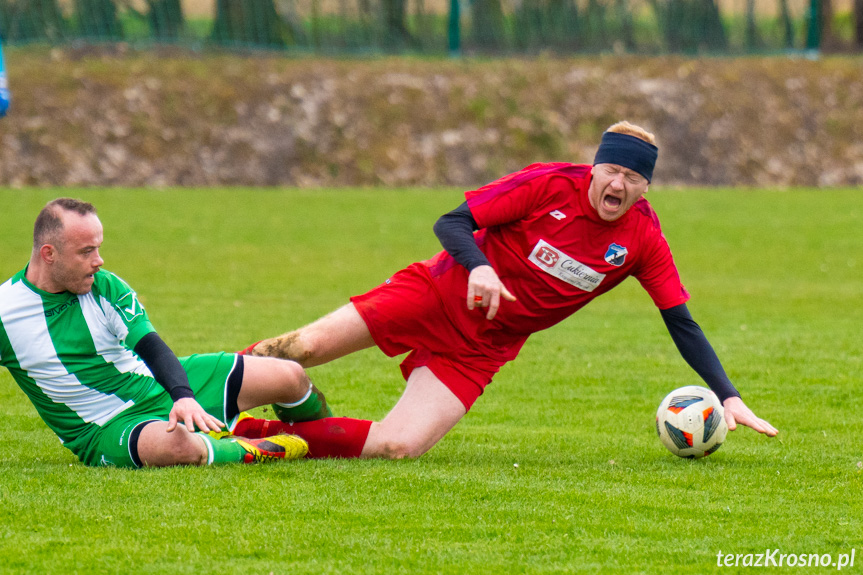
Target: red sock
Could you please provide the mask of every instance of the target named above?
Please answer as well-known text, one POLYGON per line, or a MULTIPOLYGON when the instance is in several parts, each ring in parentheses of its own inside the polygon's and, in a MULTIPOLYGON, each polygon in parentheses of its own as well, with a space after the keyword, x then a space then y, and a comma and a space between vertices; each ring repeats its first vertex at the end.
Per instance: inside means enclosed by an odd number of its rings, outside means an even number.
POLYGON ((251 352, 262 340, 252 344, 246 348, 238 352, 236 352, 238 356, 239 355, 247 355, 251 353, 251 352))
POLYGON ((259 438, 282 433, 298 435, 307 441, 310 447, 306 458, 352 458, 359 457, 369 433, 372 421, 347 418, 332 417, 309 422, 289 424, 274 420, 247 418, 240 421, 232 432, 236 435, 249 438, 259 438))
POLYGON ((291 434, 290 425, 277 420, 272 420, 247 417, 240 420, 231 432, 235 435, 251 439, 258 439, 282 433, 291 434))

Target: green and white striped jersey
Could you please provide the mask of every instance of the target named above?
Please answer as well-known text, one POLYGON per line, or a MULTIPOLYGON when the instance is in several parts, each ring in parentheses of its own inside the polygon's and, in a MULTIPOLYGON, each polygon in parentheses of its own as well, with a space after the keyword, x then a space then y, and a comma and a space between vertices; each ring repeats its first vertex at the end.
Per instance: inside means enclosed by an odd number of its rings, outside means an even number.
POLYGON ((91 291, 83 296, 67 292, 53 294, 40 290, 25 278, 26 268, 0 286, 0 364, 7 368, 21 388, 26 393, 45 422, 73 452, 106 422, 135 404, 164 391, 143 362, 131 350, 145 334, 155 331, 135 292, 120 278, 104 269, 96 273, 91 291))

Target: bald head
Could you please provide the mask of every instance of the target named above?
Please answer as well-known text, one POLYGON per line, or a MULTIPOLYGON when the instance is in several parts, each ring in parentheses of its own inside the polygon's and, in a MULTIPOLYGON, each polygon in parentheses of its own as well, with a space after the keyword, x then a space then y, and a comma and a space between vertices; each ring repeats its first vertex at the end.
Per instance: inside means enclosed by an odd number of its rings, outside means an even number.
POLYGON ((57 245, 61 243, 63 227, 63 218, 64 212, 73 213, 83 216, 91 214, 96 215, 96 208, 90 203, 70 198, 58 198, 48 203, 40 212, 36 219, 33 237, 33 249, 37 252, 45 244, 57 245))
POLYGON ((102 225, 92 204, 68 198, 61 198, 48 203, 38 215, 34 228, 34 246, 26 274, 27 279, 39 289, 52 293, 70 292, 76 294, 85 294, 90 291, 96 274, 104 263, 99 252, 103 239, 102 225))

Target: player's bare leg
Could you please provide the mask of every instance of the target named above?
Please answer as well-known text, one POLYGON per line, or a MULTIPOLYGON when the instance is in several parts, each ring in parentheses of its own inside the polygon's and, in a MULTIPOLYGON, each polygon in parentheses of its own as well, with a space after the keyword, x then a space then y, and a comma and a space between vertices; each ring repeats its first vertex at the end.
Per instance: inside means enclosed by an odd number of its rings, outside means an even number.
POLYGON ((208 451, 203 439, 195 434, 191 433, 182 425, 178 426, 171 432, 166 431, 168 421, 154 421, 143 427, 138 438, 138 457, 144 466, 202 465, 207 463, 208 451))
POLYGON ((267 356, 293 360, 305 368, 323 364, 346 355, 375 345, 367 326, 353 304, 349 304, 300 329, 273 338, 262 340, 246 355, 255 356, 267 356))
POLYGON ((405 391, 397 404, 381 422, 348 418, 330 417, 318 420, 291 424, 261 419, 247 418, 240 421, 234 431, 238 435, 249 437, 262 437, 280 432, 297 434, 309 443, 308 457, 315 458, 335 457, 340 458, 364 457, 369 458, 390 458, 419 457, 433 447, 466 414, 466 409, 458 398, 425 366, 413 370, 408 380, 405 391))
POLYGON ((271 358, 245 356, 243 364, 243 382, 237 400, 239 410, 244 411, 264 405, 283 402, 288 403, 297 402, 308 394, 311 384, 309 378, 302 367, 294 361, 287 361, 271 358))
POLYGON ((396 405, 381 422, 372 423, 368 437, 362 450, 361 457, 368 458, 390 458, 419 457, 430 449, 448 432, 455 426, 466 413, 466 409, 459 399, 426 367, 420 367, 413 370, 408 380, 406 389, 396 405))
MULTIPOLYGON (((414 370, 408 380, 405 392, 390 413, 380 422, 366 422, 367 437, 351 456, 390 458, 418 457, 433 447, 465 414, 466 410, 461 402, 428 368, 422 367, 414 370)), ((246 355, 275 357, 294 360, 304 367, 312 367, 375 345, 367 326, 352 303, 304 327, 277 337, 261 341, 246 355)), ((327 430, 300 423, 293 429, 312 444, 310 454, 314 456, 323 452, 321 444, 333 441, 327 430)))
MULTIPOLYGON (((268 358, 246 357, 243 363, 243 384, 237 399, 238 406, 241 411, 272 403, 283 402, 296 402, 309 394, 311 384, 303 368, 294 362, 268 358)), ((172 432, 167 432, 168 422, 154 421, 142 427, 137 443, 138 457, 145 466, 201 465, 207 464, 210 453, 204 439, 200 434, 190 433, 183 425, 179 425, 172 432)))
POLYGON ((282 434, 253 440, 235 437, 218 439, 212 438, 203 432, 191 433, 183 426, 178 426, 172 432, 167 431, 168 421, 153 421, 143 426, 137 441, 137 456, 144 467, 158 467, 182 465, 197 465, 233 463, 260 463, 273 461, 299 459, 305 456, 308 451, 308 444, 301 438, 291 435, 282 434))

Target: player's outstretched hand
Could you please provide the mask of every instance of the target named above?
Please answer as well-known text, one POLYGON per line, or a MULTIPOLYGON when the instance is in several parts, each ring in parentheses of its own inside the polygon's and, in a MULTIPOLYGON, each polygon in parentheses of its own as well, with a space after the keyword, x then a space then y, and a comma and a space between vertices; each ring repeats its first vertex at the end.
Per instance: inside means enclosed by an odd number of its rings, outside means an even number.
POLYGON ((771 437, 775 436, 779 432, 771 424, 755 415, 744 403, 740 397, 729 397, 723 403, 726 422, 729 430, 734 431, 739 423, 771 437))
POLYGON ((501 297, 508 301, 516 301, 516 299, 502 283, 494 269, 486 264, 475 268, 471 271, 468 280, 467 306, 470 311, 478 307, 488 307, 487 320, 493 320, 499 308, 501 297))
POLYGON ((220 431, 226 425, 206 412, 194 398, 181 398, 175 402, 169 416, 169 424, 166 431, 171 433, 181 421, 190 433, 194 433, 196 428, 203 432, 212 431, 220 431))

